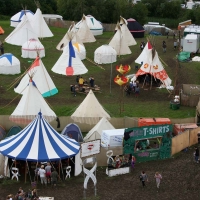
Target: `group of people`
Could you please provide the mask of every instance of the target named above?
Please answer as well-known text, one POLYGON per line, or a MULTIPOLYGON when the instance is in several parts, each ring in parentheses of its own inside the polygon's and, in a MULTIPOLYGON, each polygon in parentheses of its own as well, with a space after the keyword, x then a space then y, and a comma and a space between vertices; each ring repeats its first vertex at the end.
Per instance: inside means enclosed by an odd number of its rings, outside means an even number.
POLYGON ((49 162, 48 162, 45 168, 44 165, 40 165, 42 166, 38 169, 37 168, 35 172, 37 177, 38 176, 39 176, 41 181, 41 184, 47 186, 47 183, 51 184, 52 186, 56 187, 57 181, 59 177, 59 176, 55 168, 52 168, 49 162))
POLYGON ((139 82, 138 81, 134 81, 134 83, 132 80, 129 84, 125 85, 124 89, 126 93, 126 96, 128 96, 132 93, 134 93, 137 98, 139 95, 140 90, 139 86, 139 82))
MULTIPOLYGON (((179 39, 174 39, 174 44, 173 42, 174 50, 176 50, 178 45, 179 45, 179 39)), ((163 41, 162 44, 163 52, 166 53, 167 45, 166 46, 166 41, 163 41)), ((183 48, 180 48, 180 52, 181 50, 183 48)))
MULTIPOLYGON (((81 87, 85 84, 88 84, 88 81, 83 79, 83 77, 78 75, 76 78, 76 81, 79 86, 80 87, 81 87)), ((90 87, 92 87, 93 89, 94 85, 94 77, 92 76, 89 77, 89 81, 90 87)))

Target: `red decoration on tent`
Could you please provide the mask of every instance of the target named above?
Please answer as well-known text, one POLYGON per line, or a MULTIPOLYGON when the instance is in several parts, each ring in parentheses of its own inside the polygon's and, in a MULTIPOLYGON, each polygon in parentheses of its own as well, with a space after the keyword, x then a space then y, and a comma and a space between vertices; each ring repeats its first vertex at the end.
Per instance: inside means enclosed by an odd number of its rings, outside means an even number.
POLYGON ((152 46, 150 42, 148 42, 148 49, 152 49, 152 46))
POLYGON ((40 61, 39 63, 40 58, 38 57, 36 57, 36 58, 31 66, 29 70, 33 69, 35 67, 40 66, 40 61))
POLYGON ((125 66, 121 65, 120 66, 116 66, 116 70, 122 74, 125 74, 129 72, 131 68, 130 65, 123 65, 125 66))
POLYGON ((121 76, 121 78, 118 74, 114 79, 114 82, 119 85, 121 86, 122 85, 126 84, 129 80, 130 79, 124 76, 121 76))
POLYGON ((154 69, 157 70, 158 69, 158 65, 153 66, 154 69))
POLYGON ((149 64, 147 62, 145 65, 144 63, 144 68, 148 68, 149 64))
POLYGON ((74 72, 73 67, 67 67, 66 70, 66 75, 71 76, 75 73, 74 72))

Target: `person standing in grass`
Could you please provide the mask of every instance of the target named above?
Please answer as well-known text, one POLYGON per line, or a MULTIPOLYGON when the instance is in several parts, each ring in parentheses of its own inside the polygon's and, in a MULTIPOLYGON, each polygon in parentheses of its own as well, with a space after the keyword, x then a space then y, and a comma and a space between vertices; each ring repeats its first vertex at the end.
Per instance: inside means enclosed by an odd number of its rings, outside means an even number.
POLYGON ((158 172, 155 173, 156 185, 159 190, 161 180, 162 178, 161 174, 158 172))
POLYGON ((51 178, 52 186, 56 187, 58 178, 59 177, 57 172, 56 169, 52 169, 51 178))
POLYGON ((164 40, 162 45, 163 49, 163 52, 166 53, 166 50, 167 46, 165 41, 164 40))

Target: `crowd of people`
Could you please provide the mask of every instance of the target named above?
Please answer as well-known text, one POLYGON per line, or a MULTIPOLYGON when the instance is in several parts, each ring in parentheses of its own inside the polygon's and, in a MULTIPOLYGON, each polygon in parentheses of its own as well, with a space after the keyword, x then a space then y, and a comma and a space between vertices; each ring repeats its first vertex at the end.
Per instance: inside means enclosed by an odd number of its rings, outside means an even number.
POLYGON ((137 97, 138 97, 140 92, 139 83, 138 81, 131 81, 131 82, 126 85, 125 84, 124 91, 126 92, 126 96, 128 96, 132 93, 134 93, 136 98, 137 97))

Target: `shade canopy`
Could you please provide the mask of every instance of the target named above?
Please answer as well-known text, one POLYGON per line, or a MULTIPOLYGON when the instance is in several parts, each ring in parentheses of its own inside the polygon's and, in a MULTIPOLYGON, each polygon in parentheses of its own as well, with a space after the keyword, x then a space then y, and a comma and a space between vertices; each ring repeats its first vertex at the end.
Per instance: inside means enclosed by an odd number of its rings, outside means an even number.
POLYGON ((69 41, 67 46, 64 47, 62 55, 60 57, 55 64, 51 70, 56 73, 68 76, 85 74, 86 73, 89 71, 87 69, 77 54, 75 50, 75 48, 72 44, 72 41, 69 41))
POLYGON ((117 53, 115 49, 108 45, 103 45, 99 47, 95 50, 94 55, 94 61, 99 64, 106 64, 113 63, 117 61, 117 53))
POLYGON ((0 56, 0 74, 12 75, 21 73, 20 65, 20 61, 12 54, 11 53, 7 53, 0 56))
POLYGON ((32 11, 28 10, 21 10, 21 11, 12 16, 10 20, 10 26, 15 27, 20 23, 25 15, 31 20, 33 18, 34 14, 32 11))
POLYGON ((29 82, 30 76, 34 75, 32 79, 37 85, 37 89, 39 90, 43 97, 47 97, 52 96, 58 93, 58 91, 54 83, 44 65, 40 57, 37 57, 31 66, 27 71, 27 72, 21 80, 19 84, 14 89, 15 92, 18 93, 23 94, 25 89, 27 86, 29 82))
POLYGON ((65 159, 76 155, 79 151, 80 146, 78 142, 73 139, 69 138, 65 138, 61 135, 43 118, 42 113, 39 113, 33 121, 21 131, 17 135, 7 138, 0 142, 0 151, 3 155, 17 160, 36 161, 51 161, 65 159))
POLYGON ((110 116, 104 109, 95 96, 92 90, 90 90, 90 91, 87 95, 83 101, 71 116, 72 119, 77 122, 89 124, 94 124, 98 123, 99 120, 103 117, 110 119, 110 116))
POLYGON ((21 57, 26 58, 30 58, 34 59, 39 55, 40 58, 45 57, 45 51, 44 47, 39 40, 33 38, 31 39, 30 39, 22 45, 22 53, 21 57))

